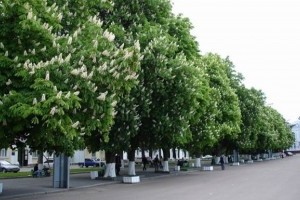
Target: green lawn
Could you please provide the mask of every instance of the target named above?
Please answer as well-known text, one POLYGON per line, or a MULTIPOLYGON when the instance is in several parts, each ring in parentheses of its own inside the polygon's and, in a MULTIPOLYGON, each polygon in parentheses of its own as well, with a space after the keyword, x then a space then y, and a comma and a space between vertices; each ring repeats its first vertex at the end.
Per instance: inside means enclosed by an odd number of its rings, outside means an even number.
MULTIPOLYGON (((29 172, 20 172, 14 173, 10 172, 8 173, 4 173, 0 172, 0 179, 18 178, 25 178, 32 177, 30 170, 29 172)), ((71 174, 86 173, 90 172, 91 171, 97 171, 102 168, 96 167, 90 167, 88 168, 79 168, 71 169, 70 172, 71 174)), ((51 170, 51 174, 53 174, 52 172, 51 170)))

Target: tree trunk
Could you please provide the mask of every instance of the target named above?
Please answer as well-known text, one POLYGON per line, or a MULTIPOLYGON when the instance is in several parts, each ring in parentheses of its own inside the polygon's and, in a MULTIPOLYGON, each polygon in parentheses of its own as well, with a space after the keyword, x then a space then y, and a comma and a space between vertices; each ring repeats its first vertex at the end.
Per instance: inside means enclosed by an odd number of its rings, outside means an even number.
POLYGON ((201 166, 201 159, 200 158, 196 158, 195 161, 195 167, 200 168, 201 166))
POLYGON ((38 151, 38 170, 42 170, 43 168, 43 152, 42 151, 38 151))
POLYGON ((135 168, 135 150, 130 150, 128 153, 129 164, 128 165, 128 175, 136 175, 135 168))
POLYGON ((172 148, 173 159, 176 159, 176 148, 172 148))
POLYGON ((142 157, 145 157, 145 151, 146 150, 142 149, 142 157))
POLYGON ((195 167, 199 167, 197 168, 201 167, 201 154, 200 153, 196 153, 195 156, 196 156, 195 163, 195 167))
POLYGON ((149 155, 151 158, 152 160, 153 158, 153 150, 151 148, 149 151, 149 155))
POLYGON ((158 153, 160 159, 162 157, 161 153, 161 149, 158 149, 158 150, 159 155, 158 153))
POLYGON ((106 161, 106 167, 104 176, 105 178, 110 177, 116 177, 115 164, 115 154, 111 152, 106 151, 105 153, 106 161))
POLYGON ((169 172, 169 166, 168 161, 163 161, 163 171, 165 172, 169 172))
POLYGON ((163 171, 165 172, 169 172, 169 168, 168 161, 170 154, 170 153, 169 149, 163 149, 163 156, 164 154, 163 161, 163 171))

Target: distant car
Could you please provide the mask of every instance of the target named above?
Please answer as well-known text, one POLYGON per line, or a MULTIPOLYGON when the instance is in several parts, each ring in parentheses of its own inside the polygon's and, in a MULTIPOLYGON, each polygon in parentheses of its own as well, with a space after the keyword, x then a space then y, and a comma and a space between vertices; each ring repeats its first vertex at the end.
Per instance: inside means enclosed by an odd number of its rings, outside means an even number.
POLYGON ((43 164, 44 167, 47 168, 53 168, 54 160, 53 159, 50 159, 46 160, 43 164))
POLYGON ((102 160, 98 159, 94 160, 97 164, 98 162, 101 167, 102 167, 106 165, 106 162, 102 160))
POLYGON ((0 172, 5 172, 3 173, 9 172, 13 172, 18 173, 16 172, 20 171, 20 167, 16 165, 14 165, 9 162, 4 160, 0 160, 0 172))
POLYGON ((203 159, 212 159, 212 156, 210 155, 206 155, 201 158, 203 159))
POLYGON ((95 167, 99 167, 100 165, 100 163, 92 159, 88 158, 87 158, 83 161, 85 162, 80 162, 77 164, 81 167, 85 167, 83 166, 88 167, 90 166, 95 167))
POLYGON ((285 152, 286 156, 293 156, 293 153, 288 151, 285 152))

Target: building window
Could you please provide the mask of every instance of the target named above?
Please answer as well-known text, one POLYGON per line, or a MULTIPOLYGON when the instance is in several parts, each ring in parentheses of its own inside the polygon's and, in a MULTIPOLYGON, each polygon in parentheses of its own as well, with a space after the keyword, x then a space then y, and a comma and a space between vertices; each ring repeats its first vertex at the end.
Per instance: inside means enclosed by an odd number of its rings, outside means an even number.
POLYGON ((1 149, 0 153, 0 157, 7 157, 7 150, 3 148, 4 149, 1 149))
POLYGON ((38 156, 38 151, 32 151, 32 157, 33 157, 37 158, 38 156))

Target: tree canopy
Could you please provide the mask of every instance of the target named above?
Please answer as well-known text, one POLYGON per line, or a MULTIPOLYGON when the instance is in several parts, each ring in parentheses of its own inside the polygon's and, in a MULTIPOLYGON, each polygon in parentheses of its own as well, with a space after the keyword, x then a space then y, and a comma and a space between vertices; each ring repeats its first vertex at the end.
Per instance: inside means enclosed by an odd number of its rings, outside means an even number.
POLYGON ((181 15, 175 16, 172 12, 172 6, 169 0, 124 1, 120 0, 105 1, 101 0, 90 1, 64 0, 20 0, 16 1, 2 0, 0 4, 0 22, 1 26, 0 39, 0 147, 21 147, 27 145, 34 150, 51 151, 72 155, 75 150, 86 147, 93 152, 102 149, 110 152, 131 151, 138 148, 147 149, 169 149, 175 147, 187 149, 194 155, 198 156, 202 153, 211 153, 215 154, 236 149, 246 153, 270 150, 281 150, 289 147, 294 139, 286 121, 276 110, 267 105, 263 92, 253 88, 249 89, 244 86, 242 75, 236 72, 233 64, 230 60, 213 53, 201 55, 199 46, 194 36, 190 33, 193 27, 189 20, 181 15))

